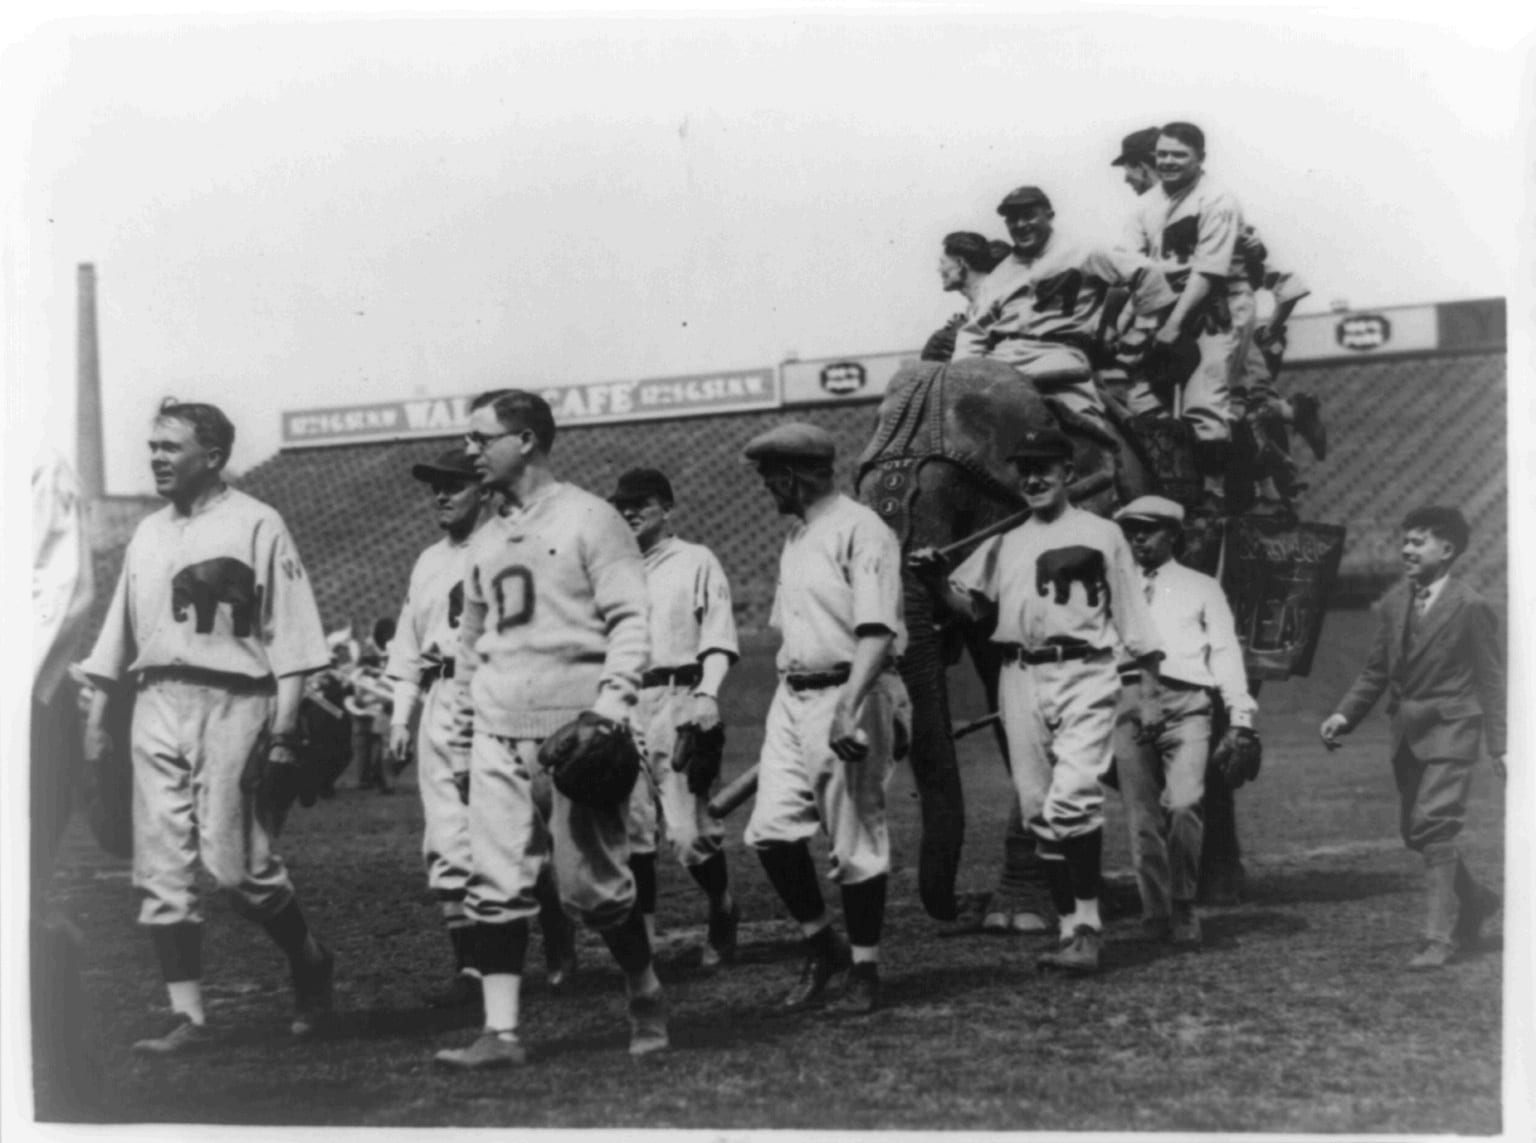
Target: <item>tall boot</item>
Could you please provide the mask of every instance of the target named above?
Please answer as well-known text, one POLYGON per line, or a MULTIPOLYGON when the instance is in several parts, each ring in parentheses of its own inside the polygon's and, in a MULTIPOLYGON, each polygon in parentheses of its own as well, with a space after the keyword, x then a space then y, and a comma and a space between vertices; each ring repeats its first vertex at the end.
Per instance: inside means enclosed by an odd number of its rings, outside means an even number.
POLYGON ((1407 966, 1410 971, 1426 971, 1441 968, 1449 962, 1455 951, 1454 939, 1458 910, 1455 888, 1460 861, 1455 846, 1442 843, 1433 843, 1425 847, 1424 854, 1426 869, 1426 909, 1423 945, 1407 966))

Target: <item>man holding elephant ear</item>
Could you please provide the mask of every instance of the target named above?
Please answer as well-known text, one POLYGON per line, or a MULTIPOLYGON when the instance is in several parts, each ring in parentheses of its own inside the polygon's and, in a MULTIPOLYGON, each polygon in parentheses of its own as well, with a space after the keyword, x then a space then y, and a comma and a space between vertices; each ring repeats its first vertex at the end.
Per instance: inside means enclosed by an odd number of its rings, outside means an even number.
POLYGON ((1039 850, 1060 924, 1060 945, 1040 958, 1041 966, 1078 974, 1098 971, 1103 933, 1099 906, 1103 834, 1103 779, 1112 763, 1112 737, 1120 688, 1115 652, 1121 645, 1141 670, 1140 713, 1143 725, 1155 726, 1162 720, 1157 666, 1162 654, 1130 549, 1114 523, 1071 505, 1068 496, 1073 473, 1071 443, 1053 427, 1025 432, 1011 455, 1031 515, 1021 526, 983 543, 946 579, 946 560, 935 547, 912 552, 908 564, 942 607, 970 623, 995 618, 994 640, 1006 651, 999 689, 1012 773, 1023 816, 1039 850))

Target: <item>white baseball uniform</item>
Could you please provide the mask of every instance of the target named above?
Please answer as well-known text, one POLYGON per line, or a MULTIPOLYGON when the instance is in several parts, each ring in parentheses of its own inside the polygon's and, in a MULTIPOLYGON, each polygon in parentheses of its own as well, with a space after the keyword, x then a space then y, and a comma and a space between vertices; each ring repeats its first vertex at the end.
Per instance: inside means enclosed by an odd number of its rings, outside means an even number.
POLYGON ((990 357, 1009 364, 1036 382, 1045 394, 1059 397, 1073 412, 1103 414, 1103 402, 1093 381, 1089 355, 1102 323, 1106 298, 1111 287, 1122 286, 1131 290, 1131 311, 1142 316, 1173 305, 1177 297, 1160 270, 1143 254, 1101 245, 1054 231, 1040 253, 1027 261, 1016 252, 990 272, 957 334, 953 358, 990 357))
POLYGON ((187 517, 168 505, 142 521, 134 533, 101 633, 83 670, 111 684, 134 674, 138 690, 133 716, 134 818, 134 882, 143 897, 139 921, 150 926, 201 921, 195 874, 199 860, 241 912, 261 922, 277 914, 293 896, 287 872, 239 784, 254 739, 272 718, 277 678, 323 669, 330 659, 314 598, 296 549, 277 511, 239 491, 227 488, 187 517))
POLYGON ((1134 659, 1159 648, 1131 553, 1118 525, 1071 505, 1054 522, 1032 518, 1010 532, 985 542, 951 575, 951 586, 997 616, 992 641, 1033 652, 1054 646, 1087 648, 1087 657, 1030 665, 1015 658, 1004 666, 999 685, 1000 710, 1008 742, 1012 774, 1025 822, 1038 837, 1051 843, 1102 828, 1103 779, 1112 761, 1111 742, 1120 687, 1114 652, 1121 644, 1134 659))
MULTIPOLYGON (((1183 388, 1181 416, 1189 422, 1198 440, 1229 440, 1233 414, 1229 389, 1240 381, 1254 324, 1254 301, 1240 242, 1244 227, 1242 209, 1235 195, 1203 173, 1189 185, 1171 195, 1160 183, 1140 196, 1126 236, 1130 247, 1147 255, 1162 268, 1171 287, 1182 293, 1196 273, 1212 279, 1211 294, 1189 319, 1200 350, 1200 363, 1183 388)), ((1130 398, 1132 412, 1151 411, 1161 406, 1144 381, 1133 388, 1130 398)))
POLYGON ((423 853, 430 891, 442 902, 463 901, 468 881, 471 858, 467 807, 461 802, 454 780, 455 770, 468 768, 468 756, 452 748, 457 700, 454 676, 465 590, 464 579, 472 536, 459 542, 445 536, 422 552, 413 568, 385 671, 393 682, 393 725, 408 728, 420 715, 416 738, 417 775, 424 815, 423 853))
POLYGON ((456 673, 473 709, 469 819, 472 873, 466 895, 466 913, 479 924, 496 925, 532 917, 539 911, 533 889, 546 862, 552 861, 559 895, 568 910, 599 930, 623 924, 633 906, 635 884, 628 867, 625 808, 603 809, 575 803, 553 789, 547 815, 536 799, 537 744, 592 705, 601 686, 634 696, 648 655, 644 565, 631 530, 611 504, 571 484, 554 480, 506 515, 489 519, 471 541, 456 673))
POLYGON ((860 628, 880 628, 893 633, 892 658, 904 651, 907 637, 902 612, 901 555, 896 534, 870 509, 839 492, 811 506, 786 536, 770 623, 784 634, 777 660, 780 680, 768 714, 755 806, 744 836, 748 846, 805 842, 824 828, 830 840, 830 878, 843 885, 857 884, 889 872, 890 840, 886 814, 886 792, 894 764, 897 722, 910 727, 910 700, 894 667, 879 674, 858 714, 858 727, 867 736, 868 754, 858 762, 843 762, 830 749, 830 729, 842 683, 831 681, 853 661, 860 628))
POLYGON ((707 800, 689 792, 686 773, 675 772, 670 764, 678 727, 691 718, 693 683, 678 680, 679 670, 697 672, 704 655, 720 651, 733 661, 740 656, 729 584, 717 557, 706 547, 667 535, 644 553, 652 661, 633 718, 642 743, 647 772, 631 799, 631 852, 644 853, 656 849, 658 819, 673 852, 684 866, 699 865, 721 850, 725 826, 706 812, 707 800))

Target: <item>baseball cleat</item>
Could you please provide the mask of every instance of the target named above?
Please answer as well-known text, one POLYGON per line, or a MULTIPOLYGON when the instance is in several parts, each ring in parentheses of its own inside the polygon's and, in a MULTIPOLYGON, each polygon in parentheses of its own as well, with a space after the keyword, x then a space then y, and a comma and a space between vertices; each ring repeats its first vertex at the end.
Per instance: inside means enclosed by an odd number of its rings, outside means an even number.
POLYGON ((1042 954, 1036 961, 1041 970, 1055 969, 1074 975, 1087 975, 1099 972, 1102 940, 1102 934, 1097 930, 1085 925, 1077 925, 1071 938, 1056 949, 1042 954))
POLYGON ((707 939, 701 954, 700 967, 712 971, 735 960, 738 946, 738 934, 740 919, 740 907, 738 903, 734 903, 728 912, 710 914, 707 939))
POLYGON ((440 1050, 433 1058, 438 1064, 460 1070, 486 1070, 522 1066, 528 1062, 528 1051, 514 1033, 486 1029, 466 1048, 440 1050))
POLYGON ((1460 949, 1474 949, 1480 941, 1483 925, 1501 908, 1501 900, 1498 894, 1484 886, 1474 886, 1470 899, 1462 904, 1455 928, 1455 942, 1460 949))
POLYGON ((1407 970, 1416 972, 1437 970, 1449 964, 1455 954, 1455 947, 1447 942, 1436 940, 1425 940, 1418 952, 1407 964, 1407 970))
POLYGON ((1192 906, 1176 903, 1174 916, 1170 928, 1169 939, 1174 946, 1187 947, 1198 947, 1202 942, 1202 928, 1200 920, 1192 906))
POLYGON ((296 1010, 291 1029, 292 1035, 303 1038, 314 1035, 332 1010, 334 989, 334 957, 330 950, 316 942, 321 952, 320 960, 312 964, 296 964, 293 969, 296 1010))
POLYGON ((471 973, 462 971, 457 973, 448 985, 441 989, 425 994, 422 999, 427 1006, 440 1009, 451 1009, 471 1007, 480 1004, 482 997, 481 978, 471 973))
POLYGON ((851 954, 848 946, 842 938, 832 933, 832 945, 830 954, 811 952, 807 955, 798 982, 780 1002, 779 1009, 785 1013, 805 1010, 820 1002, 829 984, 836 975, 848 968, 851 961, 851 954))
POLYGON ((632 1057, 640 1057, 668 1049, 670 1045, 667 1026, 667 1006, 664 994, 659 990, 653 994, 633 996, 629 1001, 628 1010, 631 1032, 629 1052, 632 1057))
POLYGON ((880 982, 877 963, 858 963, 851 967, 846 977, 842 991, 827 1003, 823 1013, 830 1016, 862 1016, 874 1012, 879 1005, 880 982))
POLYGON ((182 1015, 177 1025, 164 1035, 140 1040, 132 1044, 133 1051, 143 1054, 156 1055, 177 1055, 194 1053, 210 1046, 214 1041, 214 1033, 204 1024, 199 1024, 182 1015))
POLYGON ((1010 927, 1013 933, 1025 935, 1042 935, 1051 931, 1052 925, 1047 919, 1039 914, 1030 912, 1016 912, 1011 916, 1010 927))

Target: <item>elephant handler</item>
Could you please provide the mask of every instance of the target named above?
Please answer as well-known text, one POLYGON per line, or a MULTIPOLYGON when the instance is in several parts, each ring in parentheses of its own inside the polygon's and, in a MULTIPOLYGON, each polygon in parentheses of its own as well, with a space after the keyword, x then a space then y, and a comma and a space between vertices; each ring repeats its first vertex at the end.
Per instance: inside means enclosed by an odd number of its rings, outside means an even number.
POLYGON ((1009 193, 998 206, 1013 242, 1013 254, 991 271, 956 335, 953 359, 988 356, 1009 364, 1035 383, 1043 396, 1054 397, 1073 412, 1103 419, 1104 407, 1090 363, 1105 315, 1105 303, 1112 286, 1128 289, 1133 314, 1154 329, 1173 308, 1178 298, 1162 272, 1146 255, 1105 246, 1055 231, 1052 202, 1040 188, 1026 185, 1009 193))
POLYGON ((1040 966, 1078 974, 1098 972, 1103 935, 1099 902, 1102 863, 1104 778, 1112 762, 1112 738, 1120 689, 1115 650, 1122 645, 1142 673, 1138 703, 1143 725, 1156 726, 1162 719, 1158 679, 1159 643, 1127 542, 1113 523, 1070 504, 1067 493, 1073 474, 1071 443, 1057 429, 1044 429, 1025 433, 1011 454, 1031 516, 1019 527, 983 543, 946 579, 946 559, 932 547, 913 552, 907 562, 941 607, 972 623, 996 617, 993 640, 1006 648, 999 701, 1021 812, 1036 841, 1060 924, 1060 944, 1040 958, 1040 966))
POLYGON ((1142 496, 1115 513, 1140 569, 1141 586, 1165 653, 1160 672, 1164 719, 1156 726, 1138 720, 1132 676, 1128 677, 1114 739, 1115 757, 1130 835, 1130 848, 1142 905, 1143 923, 1151 934, 1188 947, 1200 944, 1202 928, 1194 909, 1203 834, 1202 800, 1212 739, 1213 693, 1225 704, 1228 726, 1224 749, 1235 749, 1239 738, 1251 743, 1257 705, 1249 690, 1232 612, 1218 582, 1172 558, 1186 517, 1182 506, 1161 496, 1142 496))
POLYGON ((804 935, 807 955, 801 978, 780 1004, 781 1011, 800 1011, 821 1002, 832 979, 851 964, 843 989, 827 1008, 833 1015, 864 1015, 878 1007, 880 945, 891 853, 885 794, 911 720, 909 696, 893 664, 905 647, 900 550, 896 535, 873 510, 834 490, 834 442, 828 433, 813 425, 792 422, 757 436, 745 448, 781 514, 797 517, 785 540, 770 623, 784 634, 777 660, 779 682, 766 721, 755 806, 744 837, 804 935), (826 911, 808 843, 823 829, 830 839, 831 879, 839 884, 850 948, 836 932, 826 911))
POLYGON ((267 765, 297 769, 296 730, 306 675, 329 665, 330 656, 308 578, 278 512, 225 484, 222 475, 233 445, 235 428, 217 406, 166 400, 157 413, 149 443, 155 487, 168 504, 139 523, 126 552, 123 570, 94 649, 82 668, 97 688, 87 721, 86 756, 93 765, 116 748, 106 727, 109 690, 136 688, 131 738, 133 781, 133 879, 142 901, 139 918, 151 935, 176 1022, 161 1035, 136 1042, 135 1051, 159 1055, 193 1052, 210 1043, 201 984, 203 918, 195 873, 200 862, 240 914, 261 925, 288 958, 297 1005, 293 1035, 310 1036, 331 1005, 333 957, 310 933, 286 869, 242 781, 254 747, 270 731, 267 765))

